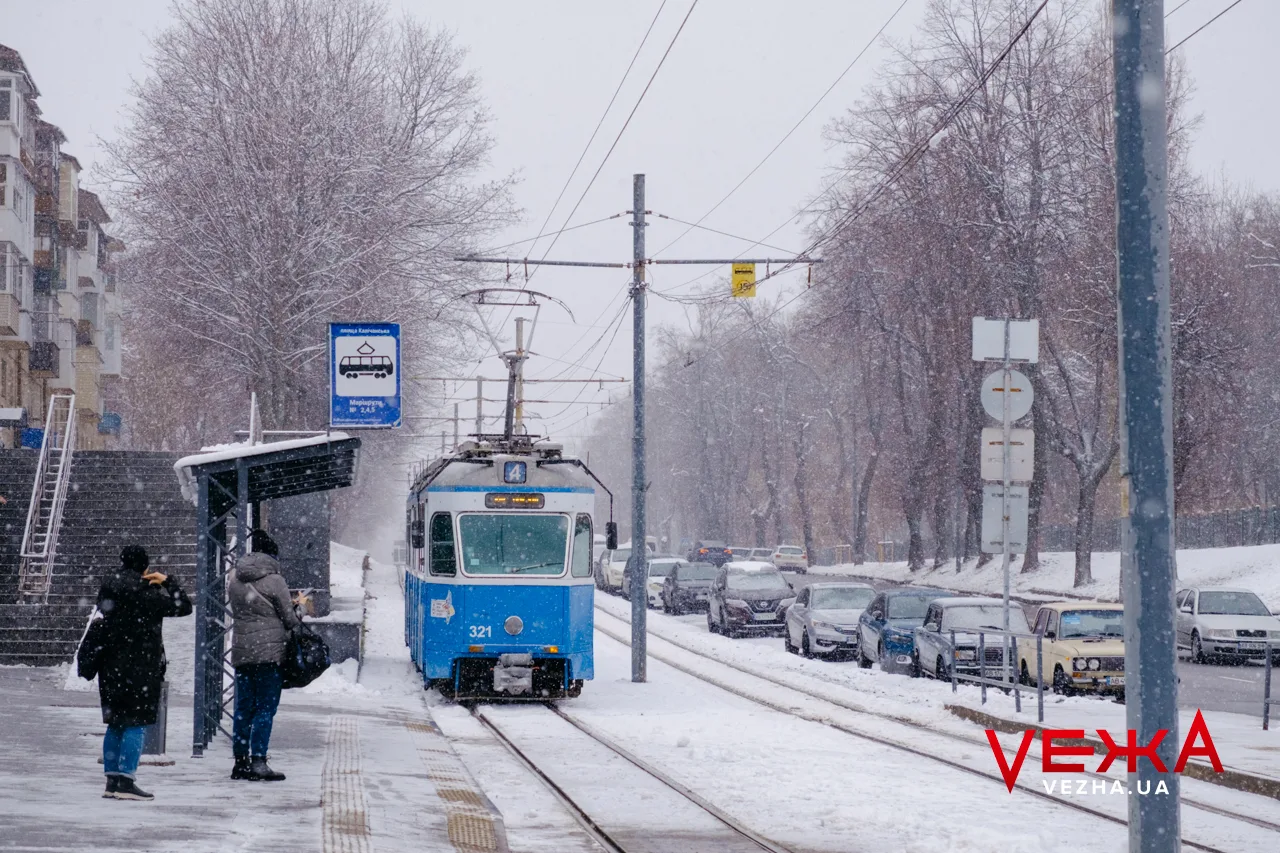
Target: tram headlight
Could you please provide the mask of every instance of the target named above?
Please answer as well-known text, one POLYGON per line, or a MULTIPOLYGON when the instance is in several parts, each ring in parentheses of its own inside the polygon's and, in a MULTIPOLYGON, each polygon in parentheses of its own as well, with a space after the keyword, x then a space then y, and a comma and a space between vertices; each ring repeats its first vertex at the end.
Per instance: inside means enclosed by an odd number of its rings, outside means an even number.
POLYGON ((504 622, 504 630, 510 635, 514 636, 520 634, 524 626, 523 621, 519 616, 513 615, 507 618, 504 622))

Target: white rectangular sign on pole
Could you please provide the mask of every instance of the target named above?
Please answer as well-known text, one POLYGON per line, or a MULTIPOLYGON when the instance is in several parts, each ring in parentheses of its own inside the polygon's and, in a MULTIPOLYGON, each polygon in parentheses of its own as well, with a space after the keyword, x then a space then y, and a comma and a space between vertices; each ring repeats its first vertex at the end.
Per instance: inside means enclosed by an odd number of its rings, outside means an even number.
MULTIPOLYGON (((1003 499, 1004 486, 1000 484, 986 484, 983 490, 982 532, 982 550, 986 553, 1003 553, 1003 499)), ((1028 486, 1009 486, 1008 507, 1009 553, 1025 553, 1028 525, 1028 486)))
MULTIPOLYGON (((1010 444, 1010 481, 1027 482, 1033 480, 1034 468, 1034 431, 1030 429, 1012 429, 1010 444)), ((999 427, 989 427, 982 430, 980 456, 981 478, 986 481, 1005 481, 1003 428, 999 427)))
POLYGON ((972 321, 973 326, 972 345, 972 360, 977 361, 1005 361, 1005 326, 1008 325, 1009 339, 1009 360, 1015 362, 1038 363, 1038 320, 1011 320, 974 317, 972 321))

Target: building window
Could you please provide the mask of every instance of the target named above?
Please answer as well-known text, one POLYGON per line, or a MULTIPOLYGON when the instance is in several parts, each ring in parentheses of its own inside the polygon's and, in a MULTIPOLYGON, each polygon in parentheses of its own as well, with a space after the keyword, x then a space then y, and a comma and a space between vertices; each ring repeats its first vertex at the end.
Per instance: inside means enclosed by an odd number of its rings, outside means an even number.
POLYGON ((90 322, 93 328, 100 328, 99 311, 99 303, 98 294, 94 293, 85 293, 80 296, 81 312, 81 320, 90 322))
POLYGON ((8 198, 7 189, 8 164, 0 161, 0 208, 4 207, 8 198))
POLYGON ((13 120, 13 108, 12 110, 13 96, 12 87, 13 83, 12 78, 4 77, 0 79, 0 121, 8 122, 13 120))
POLYGON ((115 350, 116 346, 117 324, 117 319, 113 314, 107 317, 104 340, 105 349, 110 352, 115 350))
POLYGON ((19 281, 19 258, 15 248, 6 243, 0 243, 0 292, 17 292, 19 281))

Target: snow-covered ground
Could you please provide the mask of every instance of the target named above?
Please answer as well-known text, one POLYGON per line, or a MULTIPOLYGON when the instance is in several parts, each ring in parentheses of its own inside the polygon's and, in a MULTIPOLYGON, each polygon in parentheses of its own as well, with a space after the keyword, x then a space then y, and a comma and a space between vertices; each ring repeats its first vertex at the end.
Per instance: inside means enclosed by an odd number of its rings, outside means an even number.
MULTIPOLYGON (((1237 586, 1254 591, 1273 609, 1280 609, 1280 544, 1208 549, 1185 549, 1177 551, 1178 588, 1192 586, 1237 586)), ((1032 573, 1020 574, 1021 557, 1014 560, 1011 576, 1011 589, 1014 594, 1033 600, 1045 600, 1062 595, 1090 597, 1102 600, 1117 600, 1119 587, 1119 552, 1095 552, 1092 557, 1093 584, 1074 588, 1074 554, 1067 552, 1050 552, 1041 555, 1041 567, 1032 573)), ((997 593, 1002 590, 1003 576, 1000 558, 996 558, 980 569, 976 569, 976 559, 970 559, 958 573, 952 560, 938 569, 927 568, 914 572, 909 571, 905 562, 850 564, 811 568, 814 574, 855 575, 906 583, 929 585, 970 592, 997 593)))

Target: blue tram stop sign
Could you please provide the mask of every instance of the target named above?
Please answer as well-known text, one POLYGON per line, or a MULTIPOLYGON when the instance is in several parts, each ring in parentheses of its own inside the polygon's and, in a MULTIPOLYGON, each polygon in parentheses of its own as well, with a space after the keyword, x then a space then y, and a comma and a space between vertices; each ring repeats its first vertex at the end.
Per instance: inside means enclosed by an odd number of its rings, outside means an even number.
POLYGON ((401 426, 401 390, 400 325, 392 323, 331 323, 329 336, 330 368, 331 426, 341 428, 393 428, 401 426))

